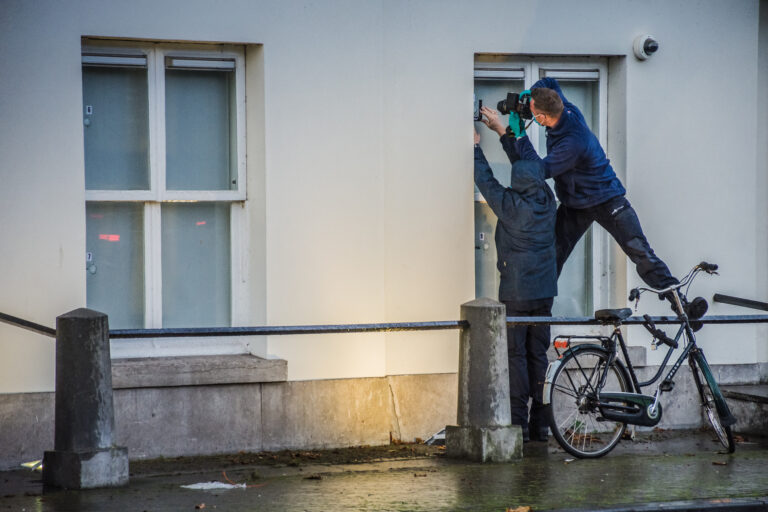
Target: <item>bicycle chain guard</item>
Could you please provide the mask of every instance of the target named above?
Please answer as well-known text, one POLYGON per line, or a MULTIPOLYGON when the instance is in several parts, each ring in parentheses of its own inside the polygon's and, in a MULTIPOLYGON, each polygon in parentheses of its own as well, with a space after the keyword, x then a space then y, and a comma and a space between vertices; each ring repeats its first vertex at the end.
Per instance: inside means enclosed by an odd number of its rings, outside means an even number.
POLYGON ((658 424, 662 417, 662 407, 659 402, 651 415, 651 408, 654 404, 655 398, 651 396, 634 393, 610 392, 600 393, 600 402, 598 407, 603 417, 608 420, 643 426, 654 426, 658 424))

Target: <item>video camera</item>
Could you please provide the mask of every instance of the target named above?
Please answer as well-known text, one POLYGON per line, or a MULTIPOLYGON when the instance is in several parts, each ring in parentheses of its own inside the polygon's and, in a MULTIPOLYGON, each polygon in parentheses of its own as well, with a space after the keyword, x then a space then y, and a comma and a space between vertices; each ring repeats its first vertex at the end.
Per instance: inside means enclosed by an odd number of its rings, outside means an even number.
MULTIPOLYGON (((527 94, 520 99, 520 95, 517 93, 507 93, 506 99, 497 102, 497 110, 503 115, 507 115, 511 112, 517 112, 520 118, 528 120, 532 119, 533 115, 530 109, 531 96, 527 94)), ((474 114, 474 121, 482 121, 482 116, 480 110, 483 106, 483 102, 481 98, 475 105, 474 114)))
POLYGON ((521 98, 518 93, 507 93, 506 99, 499 101, 497 105, 497 109, 501 114, 506 115, 510 114, 510 112, 517 112, 522 119, 532 119, 533 115, 530 109, 531 95, 527 94, 521 98))

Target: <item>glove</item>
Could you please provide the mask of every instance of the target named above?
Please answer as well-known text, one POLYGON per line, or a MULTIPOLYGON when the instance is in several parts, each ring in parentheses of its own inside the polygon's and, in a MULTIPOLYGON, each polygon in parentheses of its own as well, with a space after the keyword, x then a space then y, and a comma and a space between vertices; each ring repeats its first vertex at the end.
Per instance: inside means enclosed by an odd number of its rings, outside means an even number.
POLYGON ((522 120, 517 112, 510 112, 509 117, 509 123, 510 129, 514 135, 516 139, 521 137, 526 136, 525 125, 524 121, 522 120))
POLYGON ((529 90, 523 90, 519 95, 519 101, 521 101, 524 95, 525 96, 531 96, 531 91, 529 90))

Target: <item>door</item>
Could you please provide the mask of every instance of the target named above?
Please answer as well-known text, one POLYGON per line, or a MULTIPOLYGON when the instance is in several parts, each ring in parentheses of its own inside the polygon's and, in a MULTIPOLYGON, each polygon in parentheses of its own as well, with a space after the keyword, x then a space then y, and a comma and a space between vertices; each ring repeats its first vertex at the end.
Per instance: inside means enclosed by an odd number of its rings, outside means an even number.
MULTIPOLYGON (((476 55, 474 76, 475 109, 481 100, 483 105, 496 108, 497 102, 505 98, 508 92, 519 92, 530 87, 540 78, 547 76, 557 78, 565 96, 582 111, 589 126, 605 146, 606 104, 606 64, 598 61, 566 61, 543 58, 524 60, 514 60, 505 56, 476 55)), ((595 306, 595 297, 600 295, 603 288, 609 285, 607 273, 601 271, 607 263, 602 255, 608 252, 601 249, 607 242, 606 233, 598 226, 593 226, 580 241, 566 263, 558 282, 559 292, 553 307, 553 316, 591 316, 595 306)), ((499 273, 496 267, 496 251, 494 236, 497 219, 477 189, 475 189, 475 279, 476 297, 498 298, 499 273)), ((480 144, 496 177, 502 185, 508 186, 511 167, 495 133, 489 130, 481 123, 476 123, 476 128, 481 136, 480 144)), ((541 157, 546 156, 545 130, 534 123, 526 130, 532 143, 541 157)), ((501 116, 505 123, 508 116, 501 116)), ((554 188, 552 180, 547 181, 554 188)))

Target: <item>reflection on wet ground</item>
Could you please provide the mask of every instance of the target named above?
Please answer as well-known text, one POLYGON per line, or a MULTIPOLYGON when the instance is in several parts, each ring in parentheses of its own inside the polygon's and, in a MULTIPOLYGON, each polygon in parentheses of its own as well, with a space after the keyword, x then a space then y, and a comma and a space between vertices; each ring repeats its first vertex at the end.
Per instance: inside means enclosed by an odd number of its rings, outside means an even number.
POLYGON ((287 463, 259 464, 258 457, 189 458, 151 463, 133 462, 131 483, 125 488, 78 491, 43 490, 39 473, 23 471, 0 472, 0 510, 53 511, 161 511, 192 510, 265 511, 391 510, 396 511, 475 510, 501 510, 528 505, 534 511, 574 508, 595 509, 643 503, 732 498, 760 498, 768 496, 768 444, 765 439, 742 439, 733 455, 723 454, 708 432, 674 432, 645 433, 636 441, 623 441, 611 454, 599 460, 575 460, 560 450, 555 443, 527 443, 523 461, 505 464, 477 464, 445 459, 435 450, 408 450, 406 459, 392 447, 396 459, 348 464, 337 458, 328 462, 320 455, 293 456, 287 463), (246 484, 245 488, 205 491, 184 489, 180 486, 211 480, 246 484))

